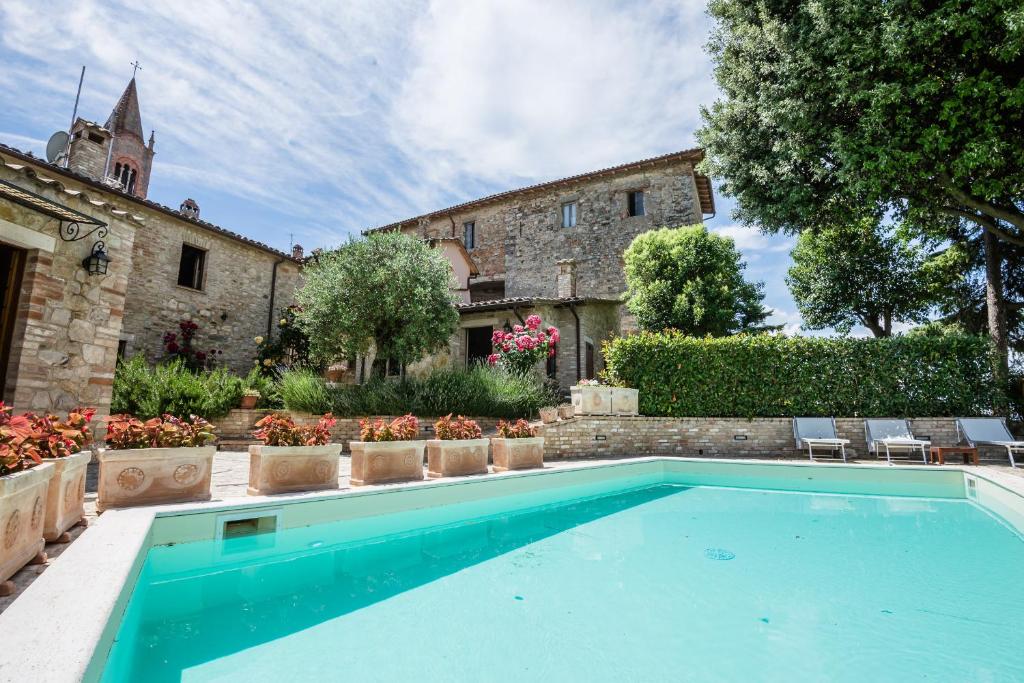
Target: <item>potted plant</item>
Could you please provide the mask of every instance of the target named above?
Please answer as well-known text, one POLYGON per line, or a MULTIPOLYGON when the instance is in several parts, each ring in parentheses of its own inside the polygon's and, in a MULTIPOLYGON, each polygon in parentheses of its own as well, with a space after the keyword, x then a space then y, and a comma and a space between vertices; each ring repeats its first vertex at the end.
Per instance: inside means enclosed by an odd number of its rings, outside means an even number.
POLYGON ((558 406, 558 417, 564 420, 571 419, 574 415, 574 411, 573 407, 571 403, 565 403, 558 406))
POLYGON ((39 564, 45 562, 43 531, 47 493, 54 468, 52 464, 43 461, 40 445, 43 435, 28 415, 13 416, 11 409, 0 402, 0 549, 0 595, 11 595, 15 586, 9 579, 26 564, 39 564))
POLYGON ((459 416, 455 420, 451 414, 435 422, 436 439, 428 440, 426 446, 429 478, 475 474, 486 474, 488 470, 488 452, 489 440, 482 437, 481 429, 475 421, 459 416))
POLYGON ((612 401, 612 392, 611 387, 601 386, 597 379, 583 379, 570 388, 573 410, 575 415, 608 415, 613 414, 612 401))
POLYGON ((240 406, 243 409, 254 409, 261 395, 259 391, 253 388, 248 388, 243 391, 240 406))
POLYGON ((106 450, 99 452, 98 512, 113 508, 176 502, 204 501, 211 499, 210 482, 215 446, 207 445, 216 439, 213 426, 203 419, 193 415, 187 420, 165 414, 162 418, 154 418, 145 422, 133 416, 122 414, 106 417, 106 450))
POLYGON ((68 529, 85 521, 84 503, 86 470, 93 453, 82 449, 91 439, 90 423, 95 413, 92 408, 77 408, 69 412, 66 420, 59 420, 55 415, 31 416, 41 435, 40 445, 43 462, 52 463, 54 472, 48 486, 43 536, 47 542, 69 542, 68 529))
POLYGON ((337 421, 328 412, 314 425, 297 426, 290 417, 276 414, 268 415, 257 422, 253 434, 262 444, 249 446, 250 462, 248 494, 253 495, 332 489, 338 489, 338 472, 341 444, 331 444, 331 429, 337 421))
POLYGON ((546 407, 543 407, 539 409, 540 418, 543 423, 548 424, 556 422, 558 418, 558 408, 553 406, 546 407))
POLYGON ((497 426, 497 436, 491 439, 493 451, 493 463, 495 472, 501 472, 509 470, 538 468, 543 467, 544 437, 536 437, 536 431, 526 420, 520 419, 513 423, 500 420, 497 426))
POLYGON ((423 460, 426 441, 416 439, 419 435, 419 424, 417 418, 409 414, 388 422, 379 417, 371 423, 369 419, 360 420, 360 441, 349 442, 352 456, 350 484, 356 486, 401 481, 423 480, 423 460))

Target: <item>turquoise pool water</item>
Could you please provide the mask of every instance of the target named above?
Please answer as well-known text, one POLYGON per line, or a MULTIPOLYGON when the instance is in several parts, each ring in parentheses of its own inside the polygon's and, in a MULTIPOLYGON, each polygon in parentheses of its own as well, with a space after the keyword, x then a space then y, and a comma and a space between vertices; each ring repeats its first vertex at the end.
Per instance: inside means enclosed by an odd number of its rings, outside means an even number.
POLYGON ((190 557, 230 550, 199 542, 150 550, 104 673, 107 681, 276 681, 289 680, 644 681, 661 680, 1024 681, 1024 649, 1019 644, 1024 615, 1024 586, 1016 576, 1024 565, 1024 540, 968 501, 810 494, 660 485, 649 488, 358 543, 333 543, 326 526, 324 538, 283 555, 268 551, 241 559, 186 570, 190 557))

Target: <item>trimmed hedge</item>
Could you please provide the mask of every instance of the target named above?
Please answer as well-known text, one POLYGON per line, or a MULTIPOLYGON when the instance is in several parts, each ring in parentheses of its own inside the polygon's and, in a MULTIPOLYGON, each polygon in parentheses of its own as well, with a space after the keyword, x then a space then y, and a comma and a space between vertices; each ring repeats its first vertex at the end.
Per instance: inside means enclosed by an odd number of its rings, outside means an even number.
POLYGON ((985 337, 964 335, 897 337, 880 339, 796 337, 774 335, 692 338, 673 331, 646 333, 611 340, 604 348, 609 380, 639 389, 641 414, 678 417, 748 417, 829 416, 919 417, 987 414, 1003 399, 993 379, 989 342, 985 337))

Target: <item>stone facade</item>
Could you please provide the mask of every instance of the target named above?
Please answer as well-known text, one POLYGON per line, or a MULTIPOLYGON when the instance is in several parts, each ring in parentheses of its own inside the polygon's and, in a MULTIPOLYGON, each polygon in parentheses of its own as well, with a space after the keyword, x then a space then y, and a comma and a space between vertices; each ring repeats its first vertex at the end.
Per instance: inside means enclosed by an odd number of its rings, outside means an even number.
POLYGON ((218 363, 242 374, 251 369, 255 352, 254 336, 268 334, 268 324, 276 331, 279 310, 292 303, 295 291, 300 283, 300 264, 275 252, 206 229, 194 221, 155 211, 146 211, 144 221, 138 228, 133 257, 134 267, 130 273, 123 333, 124 353, 129 356, 140 352, 153 362, 164 354, 162 337, 167 331, 178 332, 178 323, 186 318, 197 323, 196 349, 219 349, 218 363), (183 245, 197 247, 205 253, 204 275, 200 290, 178 285, 178 272, 183 245), (271 317, 271 284, 274 291, 271 317))
MULTIPOLYGON (((576 417, 572 419, 539 426, 539 435, 545 436, 545 457, 551 459, 600 458, 642 456, 668 456, 742 458, 807 457, 807 451, 796 449, 791 418, 678 418, 656 417, 576 417)), ((930 441, 937 446, 955 446, 957 438, 954 417, 942 418, 911 418, 911 428, 917 438, 930 441)), ((838 437, 851 440, 846 449, 847 458, 875 459, 868 453, 863 418, 836 418, 838 437)), ((984 447, 980 451, 981 459, 1008 465, 1005 449, 984 447)), ((827 452, 820 459, 830 458, 827 452)))
MULTIPOLYGON (((57 182, 42 170, 28 174, 24 165, 0 149, 0 178, 56 203, 107 222, 109 231, 103 238, 110 258, 106 275, 88 275, 81 262, 90 253, 98 235, 77 241, 64 242, 57 234, 62 225, 56 218, 0 196, 0 248, 19 250, 25 267, 16 291, 8 358, 3 386, 3 401, 21 411, 65 410, 80 405, 96 406, 102 414, 109 408, 114 369, 125 310, 125 295, 132 266, 132 253, 138 222, 124 204, 88 191, 80 182, 57 182)), ((83 234, 93 226, 82 225, 83 234)))

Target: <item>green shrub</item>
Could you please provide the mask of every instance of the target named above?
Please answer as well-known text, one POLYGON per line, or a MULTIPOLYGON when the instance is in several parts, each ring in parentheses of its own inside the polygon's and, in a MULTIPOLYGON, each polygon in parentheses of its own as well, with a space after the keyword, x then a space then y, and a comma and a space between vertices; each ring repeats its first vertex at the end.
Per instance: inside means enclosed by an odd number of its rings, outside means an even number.
POLYGON ((112 413, 127 413, 145 419, 165 414, 186 418, 192 414, 207 418, 215 418, 224 416, 239 403, 244 387, 244 381, 223 367, 210 370, 190 371, 179 359, 151 367, 142 356, 136 356, 118 364, 115 374, 111 409, 112 413))
POLYGON ((411 412, 421 416, 441 416, 452 413, 476 417, 501 417, 508 418, 533 416, 542 406, 555 404, 557 399, 550 390, 527 378, 518 377, 496 368, 476 367, 467 370, 457 369, 437 370, 423 377, 398 380, 374 379, 362 385, 342 385, 330 387, 317 375, 300 371, 283 372, 280 383, 280 392, 287 410, 317 414, 329 411, 340 417, 375 415, 399 415, 411 412))
POLYGON ((284 406, 277 377, 272 374, 265 374, 255 367, 243 380, 243 390, 252 389, 259 391, 260 396, 255 407, 262 409, 279 409, 284 406))
POLYGON ((609 379, 640 390, 640 412, 647 415, 736 417, 821 416, 864 416, 917 417, 985 414, 1003 398, 992 377, 989 342, 984 337, 964 335, 898 337, 881 339, 745 336, 712 339, 687 337, 673 331, 617 338, 604 346, 609 379))

